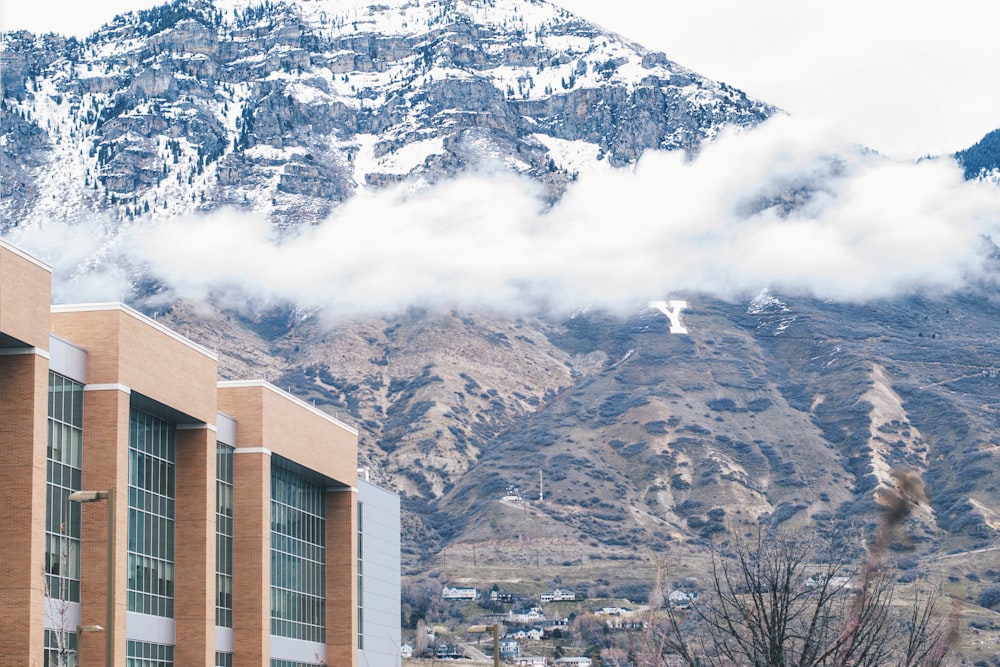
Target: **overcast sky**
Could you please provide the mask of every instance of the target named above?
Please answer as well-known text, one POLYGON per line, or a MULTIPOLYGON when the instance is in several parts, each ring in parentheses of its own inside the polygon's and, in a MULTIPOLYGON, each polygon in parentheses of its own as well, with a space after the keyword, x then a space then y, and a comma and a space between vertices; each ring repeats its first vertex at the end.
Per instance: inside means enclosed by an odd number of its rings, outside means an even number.
POLYGON ((979 140, 985 133, 1000 126, 1000 88, 994 84, 1000 71, 1000 43, 995 32, 1000 13, 1000 4, 975 0, 954 0, 950 2, 914 2, 906 0, 733 0, 648 2, 644 0, 559 0, 560 4, 646 46, 664 51, 670 58, 710 78, 726 82, 791 113, 835 126, 850 138, 897 158, 954 152, 979 140))
MULTIPOLYGON (((953 0, 949 2, 914 2, 907 0, 715 0, 706 3, 699 0, 556 0, 564 7, 642 45, 665 52, 671 59, 710 78, 724 81, 795 115, 807 117, 891 157, 908 158, 951 152, 968 146, 1000 125, 1000 86, 995 85, 1000 64, 1000 41, 995 34, 1000 4, 976 0, 953 0)), ((156 0, 2 0, 4 28, 86 35, 120 11, 163 4, 156 0)))

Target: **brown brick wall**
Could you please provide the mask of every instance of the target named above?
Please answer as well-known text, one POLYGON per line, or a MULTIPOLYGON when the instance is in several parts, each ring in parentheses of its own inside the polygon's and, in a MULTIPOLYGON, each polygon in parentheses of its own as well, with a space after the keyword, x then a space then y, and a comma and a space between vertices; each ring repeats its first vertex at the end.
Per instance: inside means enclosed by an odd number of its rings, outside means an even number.
POLYGON ((217 360, 214 355, 185 342, 135 311, 118 306, 95 310, 74 310, 56 307, 52 313, 53 330, 57 335, 88 350, 88 384, 118 383, 181 412, 200 422, 214 423, 216 411, 217 360))
POLYGON ((51 301, 51 270, 39 262, 35 262, 0 241, 0 331, 19 340, 28 345, 47 350, 49 333, 49 309, 51 301))
POLYGON ((328 665, 345 666, 356 665, 358 660, 357 637, 358 629, 357 608, 358 604, 357 589, 357 491, 346 490, 327 493, 327 661, 328 665))
POLYGON ((270 485, 271 457, 263 453, 240 453, 238 449, 234 459, 234 574, 233 581, 234 667, 260 667, 268 664, 270 653, 270 555, 271 543, 270 520, 270 485))
POLYGON ((0 564, 0 667, 18 667, 42 664, 44 617, 44 534, 47 432, 47 386, 48 364, 45 358, 35 354, 0 355, 0 521, 3 551, 0 564))
MULTIPOLYGON (((219 410, 237 419, 239 448, 261 448, 282 456, 345 485, 344 491, 327 493, 327 664, 348 666, 357 664, 357 531, 356 504, 357 462, 357 435, 351 430, 327 418, 266 383, 222 383, 219 390, 219 410)), ((246 513, 235 515, 236 544, 233 549, 240 564, 259 554, 266 576, 264 589, 253 588, 253 595, 264 601, 263 609, 247 594, 246 609, 255 619, 261 614, 264 635, 269 633, 269 545, 270 458, 264 454, 240 454, 238 448, 236 458, 236 506, 246 513), (258 536, 256 523, 245 525, 241 516, 250 516, 255 523, 261 514, 260 524, 263 534, 258 536), (251 469, 250 460, 265 459, 266 470, 251 469), (254 492, 253 499, 245 496, 254 492)), ((257 654, 240 656, 245 647, 241 636, 254 637, 248 627, 244 636, 238 629, 235 637, 237 665, 261 665, 257 654)), ((240 625, 241 604, 235 601, 234 623, 240 625)), ((234 591, 242 591, 241 579, 234 578, 234 591)), ((245 577, 258 575, 243 571, 245 577)))
MULTIPOLYGON (((270 454, 247 449, 268 450, 322 474, 346 489, 328 495, 328 664, 350 666, 357 662, 356 481, 357 433, 265 383, 218 387, 216 357, 122 305, 96 308, 50 307, 50 269, 0 243, 0 331, 27 344, 22 354, 0 355, 0 525, 4 529, 0 567, 0 667, 41 666, 44 623, 44 536, 48 361, 29 347, 47 350, 50 331, 88 351, 88 383, 84 398, 83 489, 114 491, 112 591, 106 589, 106 549, 109 526, 107 500, 82 506, 81 600, 82 624, 105 626, 105 601, 113 598, 113 664, 124 664, 127 620, 128 452, 130 391, 153 399, 185 415, 195 427, 178 430, 175 609, 177 636, 177 665, 213 665, 215 621, 215 434, 212 428, 218 409, 238 419, 234 498, 234 659, 239 667, 267 665, 270 653, 270 454)), ((105 633, 88 633, 80 638, 84 664, 105 664, 105 633)))
POLYGON ((180 665, 214 665, 215 635, 216 455, 216 435, 214 430, 204 427, 192 429, 179 429, 177 433, 176 498, 175 526, 176 530, 175 581, 175 611, 176 633, 175 664, 180 665))
POLYGON ((222 383, 219 390, 219 409, 237 419, 240 447, 262 447, 347 486, 355 486, 357 481, 357 433, 335 422, 267 383, 242 384, 222 383))
MULTIPOLYGON (((114 490, 114 578, 113 582, 114 618, 114 664, 124 664, 126 639, 128 502, 127 492, 129 415, 130 397, 128 393, 116 390, 85 391, 84 402, 83 464, 83 490, 114 490)), ((84 503, 82 509, 81 544, 81 608, 83 625, 105 625, 106 581, 106 553, 108 521, 108 501, 84 503)), ((99 633, 82 636, 83 647, 89 664, 105 664, 105 636, 99 633)))

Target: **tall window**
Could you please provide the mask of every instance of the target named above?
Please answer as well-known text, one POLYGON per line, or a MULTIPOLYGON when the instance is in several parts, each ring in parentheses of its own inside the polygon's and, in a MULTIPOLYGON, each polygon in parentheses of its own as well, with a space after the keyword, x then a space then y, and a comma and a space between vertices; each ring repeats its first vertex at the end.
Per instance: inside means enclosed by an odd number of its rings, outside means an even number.
POLYGON ((126 667, 174 667, 174 647, 170 645, 128 640, 127 645, 127 652, 126 667))
POLYGON ((45 647, 45 665, 59 665, 72 664, 68 659, 74 652, 76 643, 75 628, 70 628, 69 603, 80 602, 80 505, 67 501, 70 494, 81 489, 83 406, 83 385, 50 371, 48 378, 48 420, 45 559, 46 594, 50 601, 46 620, 45 647))
POLYGON ((76 632, 60 632, 60 630, 44 629, 44 648, 43 667, 77 667, 78 663, 77 656, 77 645, 78 637, 76 632))
POLYGON ((325 490, 284 468, 273 466, 271 480, 271 634, 321 643, 326 641, 325 580, 326 545, 325 541, 326 523, 325 490))
MULTIPOLYGON (((173 618, 174 610, 174 575, 176 428, 173 424, 132 406, 130 413, 129 458, 128 577, 128 611, 173 618)), ((159 664, 143 662, 138 664, 159 664)))
POLYGON ((217 507, 216 580, 216 626, 233 628, 233 604, 232 600, 233 588, 233 481, 234 471, 233 448, 220 442, 217 445, 217 507))
POLYGON ((364 560, 363 539, 364 532, 363 525, 363 503, 359 502, 357 504, 357 590, 358 606, 357 610, 358 618, 358 650, 364 650, 364 589, 363 564, 364 560))

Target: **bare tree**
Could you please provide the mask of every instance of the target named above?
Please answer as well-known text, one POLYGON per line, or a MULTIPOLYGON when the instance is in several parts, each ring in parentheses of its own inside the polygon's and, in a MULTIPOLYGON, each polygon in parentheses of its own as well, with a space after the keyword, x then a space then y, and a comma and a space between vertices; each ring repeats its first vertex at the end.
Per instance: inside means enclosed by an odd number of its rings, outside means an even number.
POLYGON ((70 667, 76 664, 76 651, 71 642, 71 633, 75 631, 70 617, 69 584, 70 562, 70 543, 64 519, 60 524, 60 533, 58 555, 54 563, 50 563, 45 572, 45 613, 54 638, 56 667, 70 667))
POLYGON ((414 650, 415 654, 422 657, 426 653, 429 646, 429 641, 426 624, 424 619, 420 619, 417 624, 414 642, 415 643, 414 650))
MULTIPOLYGON (((953 626, 937 612, 938 593, 916 594, 910 605, 898 605, 895 600, 895 588, 890 567, 853 567, 844 550, 834 551, 791 535, 763 531, 750 541, 736 540, 728 553, 713 553, 708 589, 684 611, 667 606, 644 641, 643 656, 670 654, 672 662, 693 667, 724 666, 785 667, 933 667, 944 665, 953 639, 953 626)), ((653 665, 668 664, 667 660, 646 663, 653 665)))
POLYGON ((918 479, 899 474, 895 495, 885 494, 885 512, 864 558, 855 559, 847 547, 834 548, 830 540, 806 539, 764 525, 751 539, 735 537, 725 551, 713 550, 708 589, 684 612, 667 605, 643 643, 643 656, 659 656, 660 661, 646 661, 651 665, 791 667, 940 667, 946 664, 957 636, 956 615, 939 613, 940 591, 917 592, 909 605, 895 599, 894 568, 884 561, 891 538, 913 505, 923 497, 918 479))

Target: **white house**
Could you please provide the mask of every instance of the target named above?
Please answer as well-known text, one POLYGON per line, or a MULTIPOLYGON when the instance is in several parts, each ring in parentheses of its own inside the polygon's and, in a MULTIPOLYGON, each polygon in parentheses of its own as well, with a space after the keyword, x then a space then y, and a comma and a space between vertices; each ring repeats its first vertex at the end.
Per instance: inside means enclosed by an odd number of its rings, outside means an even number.
MULTIPOLYGON (((829 588, 835 591, 844 590, 850 590, 853 586, 849 577, 841 576, 834 576, 829 578, 829 588)), ((810 589, 814 588, 822 583, 822 578, 818 579, 810 577, 804 582, 805 587, 810 589)))
POLYGON ((402 658, 412 658, 413 654, 413 647, 408 644, 404 643, 400 649, 400 653, 402 658))
POLYGON ((638 629, 646 626, 645 624, 637 614, 648 610, 648 606, 642 606, 637 609, 633 609, 621 607, 604 607, 594 612, 595 616, 607 616, 606 623, 610 629, 638 629))
POLYGON ((505 638, 500 640, 499 649, 500 657, 505 660, 520 656, 521 648, 519 642, 515 639, 505 638))
POLYGON ((592 667, 592 659, 585 657, 564 657, 555 660, 554 664, 558 666, 573 667, 592 667))
POLYGON ((510 632, 504 635, 509 638, 523 640, 527 639, 534 640, 541 640, 544 636, 544 630, 540 627, 532 627, 534 628, 527 629, 523 628, 516 631, 510 632))
POLYGON ((474 601, 478 599, 478 592, 476 588, 470 588, 448 587, 447 586, 443 588, 442 599, 449 600, 469 600, 474 601))
POLYGON ((594 612, 595 615, 620 616, 629 616, 635 613, 635 611, 629 608, 619 607, 602 607, 594 612))
POLYGON ((679 589, 675 589, 668 594, 667 599, 670 606, 676 609, 685 609, 689 607, 692 600, 696 599, 697 595, 696 593, 688 593, 679 589))
POLYGON ((531 623, 545 620, 545 616, 543 610, 539 607, 533 607, 529 609, 513 609, 508 613, 507 618, 514 623, 531 623))
POLYGON ((512 658, 511 662, 518 667, 544 667, 546 664, 546 658, 543 656, 520 656, 512 658))
POLYGON ((576 594, 572 591, 565 591, 558 589, 541 594, 540 598, 542 602, 557 601, 576 601, 576 594))

